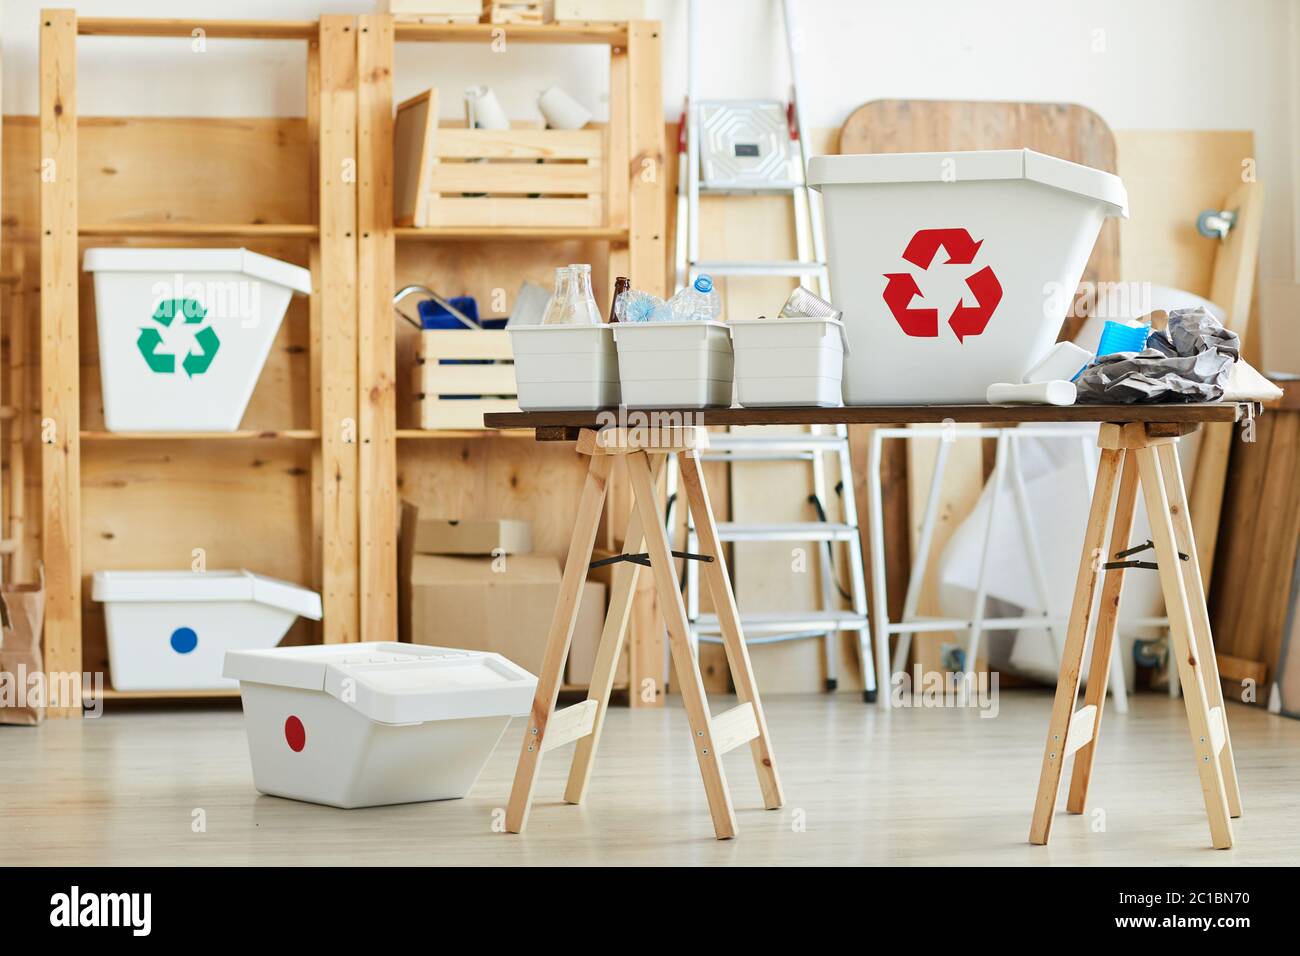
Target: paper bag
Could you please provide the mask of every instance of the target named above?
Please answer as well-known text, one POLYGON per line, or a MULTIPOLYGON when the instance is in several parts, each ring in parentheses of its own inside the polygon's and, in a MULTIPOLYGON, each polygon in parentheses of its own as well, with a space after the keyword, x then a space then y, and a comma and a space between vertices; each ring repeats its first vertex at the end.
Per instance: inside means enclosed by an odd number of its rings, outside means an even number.
POLYGON ((37 688, 29 702, 30 678, 43 672, 41 645, 45 594, 43 583, 0 585, 0 713, 0 724, 36 725, 44 718, 43 688, 37 688))

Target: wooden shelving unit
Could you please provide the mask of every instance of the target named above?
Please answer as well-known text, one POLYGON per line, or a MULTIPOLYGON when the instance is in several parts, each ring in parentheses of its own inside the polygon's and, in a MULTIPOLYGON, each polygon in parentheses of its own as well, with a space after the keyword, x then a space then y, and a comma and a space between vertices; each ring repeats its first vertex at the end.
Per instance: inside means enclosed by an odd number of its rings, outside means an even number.
MULTIPOLYGON (((391 300, 396 288, 415 281, 449 294, 470 293, 489 303, 493 289, 515 290, 524 277, 550 285, 553 267, 570 262, 592 261, 598 301, 606 301, 615 276, 628 275, 636 287, 664 294, 666 283, 665 139, 662 102, 660 25, 654 22, 517 25, 409 23, 378 15, 359 17, 359 180, 361 297, 360 307, 361 441, 360 489, 362 638, 387 639, 397 627, 397 539, 399 496, 444 513, 527 517, 533 521, 535 546, 562 556, 569 537, 569 523, 586 468, 571 449, 516 441, 517 435, 461 430, 425 430, 415 426, 408 382, 414 370, 413 330, 395 330, 391 300), (602 218, 597 225, 457 226, 393 227, 394 47, 396 43, 454 43, 480 45, 499 54, 503 40, 507 51, 515 44, 595 44, 609 47, 609 118, 604 128, 602 218)), ((646 641, 639 659, 636 623, 630 641, 632 682, 651 674, 662 687, 662 642, 646 641)), ((626 519, 630 498, 621 484, 605 524, 607 546, 626 519)))
MULTIPOLYGON (((42 487, 40 550, 47 571, 46 666, 54 672, 103 668, 99 608, 87 599, 89 575, 100 568, 189 566, 191 549, 209 548, 208 567, 242 564, 311 586, 322 593, 325 619, 314 633, 302 622, 290 640, 393 640, 397 633, 397 530, 400 498, 440 501, 450 513, 522 513, 533 519, 540 548, 560 554, 584 470, 571 449, 518 441, 518 434, 416 428, 401 397, 409 367, 390 303, 399 278, 434 271, 489 301, 492 286, 549 280, 556 263, 595 262, 597 295, 604 299, 616 274, 661 294, 666 284, 664 156, 659 26, 651 22, 508 26, 507 44, 601 44, 610 49, 610 116, 603 129, 606 173, 599 220, 582 225, 393 227, 393 53, 397 42, 495 44, 501 26, 397 24, 389 15, 325 16, 318 21, 283 21, 78 18, 73 10, 42 11, 39 129, 16 123, 23 154, 51 160, 60 173, 39 184, 39 222, 27 227, 40 246, 41 459, 42 487), (307 308, 292 305, 239 432, 114 433, 105 430, 99 405, 94 316, 79 258, 88 245, 237 245, 306 264, 314 276, 307 308), (192 38, 197 28, 207 37, 299 41, 307 45, 307 119, 79 119, 76 107, 76 50, 79 37, 192 38), (226 174, 232 197, 191 194, 185 183, 213 181, 226 174), (156 144, 192 142, 202 138, 205 149, 180 158, 156 144), (145 519, 160 499, 169 521, 157 525, 145 519), (182 176, 165 172, 171 162, 188 163, 182 176), (129 190, 119 203, 105 201, 115 188, 129 190), (265 134, 268 142, 253 149, 250 137, 265 134), (303 172, 285 174, 286 156, 303 172), (305 200, 287 194, 307 183, 305 200)), ((649 640, 639 663, 634 622, 632 676, 661 673, 662 643, 649 640)), ((615 491, 603 543, 612 544, 631 499, 615 491)), ((221 695, 133 694, 108 691, 107 700, 221 695)))
MULTIPOLYGON (((321 592, 325 617, 315 634, 300 622, 298 639, 340 642, 359 638, 357 484, 357 191, 345 170, 356 154, 357 18, 325 15, 318 21, 232 21, 78 18, 74 10, 44 10, 40 30, 40 155, 53 161, 59 175, 42 178, 40 189, 40 301, 43 522, 42 547, 46 578, 45 664, 50 671, 81 672, 96 664, 85 657, 83 612, 93 613, 84 584, 106 555, 125 555, 139 567, 189 566, 188 551, 211 546, 210 566, 249 564, 287 554, 279 563, 299 570, 298 581, 321 592), (300 182, 308 185, 297 221, 215 220, 212 201, 191 222, 182 206, 152 220, 125 215, 80 221, 76 53, 78 37, 192 38, 199 28, 206 37, 300 41, 306 44, 308 103, 300 182), (114 244, 244 242, 305 264, 312 271, 314 292, 306 309, 291 309, 277 342, 276 390, 305 400, 262 403, 277 420, 231 433, 113 433, 102 429, 93 359, 83 367, 83 357, 94 353, 92 309, 82 307, 80 258, 85 239, 114 244), (146 521, 148 497, 134 489, 145 487, 162 496, 171 523, 146 521), (82 512, 85 494, 94 494, 94 507, 82 512)), ((105 699, 221 697, 231 692, 122 693, 106 688, 105 699)), ((219 143, 224 121, 197 121, 219 143)), ((187 159, 158 155, 150 159, 160 167, 187 159)), ((94 190, 87 205, 104 206, 94 190)), ((76 717, 77 708, 63 708, 58 714, 76 717)), ((101 173, 89 163, 87 176, 101 173)))

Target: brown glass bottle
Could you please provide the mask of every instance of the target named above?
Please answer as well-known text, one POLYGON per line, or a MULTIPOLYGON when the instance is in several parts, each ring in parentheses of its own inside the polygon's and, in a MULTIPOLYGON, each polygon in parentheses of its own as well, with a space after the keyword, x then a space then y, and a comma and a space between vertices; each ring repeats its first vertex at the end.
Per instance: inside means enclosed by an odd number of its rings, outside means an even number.
POLYGON ((626 277, 617 277, 614 287, 608 323, 617 323, 618 321, 615 310, 616 305, 619 295, 630 290, 630 280, 626 277))

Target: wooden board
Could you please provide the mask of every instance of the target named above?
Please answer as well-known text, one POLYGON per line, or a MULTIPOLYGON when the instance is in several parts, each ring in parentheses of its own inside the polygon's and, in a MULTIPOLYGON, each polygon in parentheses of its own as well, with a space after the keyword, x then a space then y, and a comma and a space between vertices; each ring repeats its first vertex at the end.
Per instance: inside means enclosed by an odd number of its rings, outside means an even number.
POLYGON ((392 304, 395 259, 391 196, 393 145, 392 89, 393 25, 391 17, 378 15, 359 17, 358 47, 359 325, 360 548, 361 628, 362 640, 393 640, 397 633, 397 538, 399 501, 396 485, 396 381, 394 325, 392 304))
POLYGON ((1210 297, 1218 243, 1199 235, 1195 220, 1201 209, 1226 209, 1229 197, 1242 185, 1243 163, 1255 155, 1253 132, 1245 131, 1128 130, 1115 132, 1120 175, 1130 195, 1131 218, 1119 224, 1122 246, 1120 274, 1123 280, 1150 282, 1210 297))
POLYGON ((349 175, 356 153, 357 77, 356 18, 351 16, 327 15, 321 17, 319 48, 320 65, 319 88, 320 131, 318 160, 320 293, 316 298, 320 324, 310 353, 320 369, 307 403, 320 434, 320 481, 313 494, 321 514, 319 571, 312 576, 320 582, 324 614, 323 640, 330 643, 360 641, 358 482, 358 328, 355 320, 358 299, 357 196, 354 176, 349 175))
MULTIPOLYGON (((41 165, 48 173, 40 178, 41 362, 41 425, 43 494, 42 549, 47 589, 44 632, 44 664, 49 675, 81 673, 81 486, 78 342, 77 166, 75 12, 50 10, 43 18, 40 34, 40 93, 43 119, 40 132, 41 165)), ((64 707, 48 709, 49 716, 79 716, 81 711, 66 701, 64 707)))
MULTIPOLYGON (((1216 649, 1223 654, 1266 665, 1268 681, 1277 674, 1300 535, 1300 494, 1295 477, 1300 470, 1300 411, 1270 409, 1256 422, 1254 443, 1231 441, 1231 464, 1228 473, 1220 543, 1216 556, 1215 581, 1210 603, 1216 649)), ((1258 703, 1268 703, 1266 686, 1256 688, 1258 703)), ((1231 696, 1240 699, 1240 685, 1231 696)))
MULTIPOLYGON (((799 407, 743 408, 739 407, 691 410, 692 425, 701 426, 844 424, 853 425, 885 425, 965 423, 1015 424, 1031 422, 1083 422, 1195 424, 1238 421, 1249 406, 1237 403, 1209 403, 1205 404, 1115 405, 1082 404, 1062 407, 1037 405, 890 405, 825 408, 799 407)), ((565 411, 494 413, 484 419, 490 428, 601 428, 600 411, 565 411)), ((656 409, 630 409, 632 413, 672 415, 673 410, 656 409)), ((545 440, 561 440, 547 436, 545 440)))

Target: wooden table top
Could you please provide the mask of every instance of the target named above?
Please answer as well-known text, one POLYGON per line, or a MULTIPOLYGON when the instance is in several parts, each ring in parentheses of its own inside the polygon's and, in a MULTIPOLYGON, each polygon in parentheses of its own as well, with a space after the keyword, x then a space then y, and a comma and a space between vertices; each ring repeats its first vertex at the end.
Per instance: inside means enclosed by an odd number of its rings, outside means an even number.
POLYGON ((1044 422, 1147 423, 1190 424, 1237 421, 1250 413, 1250 403, 1213 403, 1205 404, 1143 404, 1121 405, 1079 404, 1071 406, 1028 405, 962 405, 741 408, 737 407, 695 410, 615 409, 572 411, 502 412, 484 414, 485 427, 497 429, 545 429, 547 438, 560 438, 558 431, 623 425, 633 427, 651 424, 708 426, 869 424, 878 425, 935 424, 950 422, 994 425, 1044 422))

